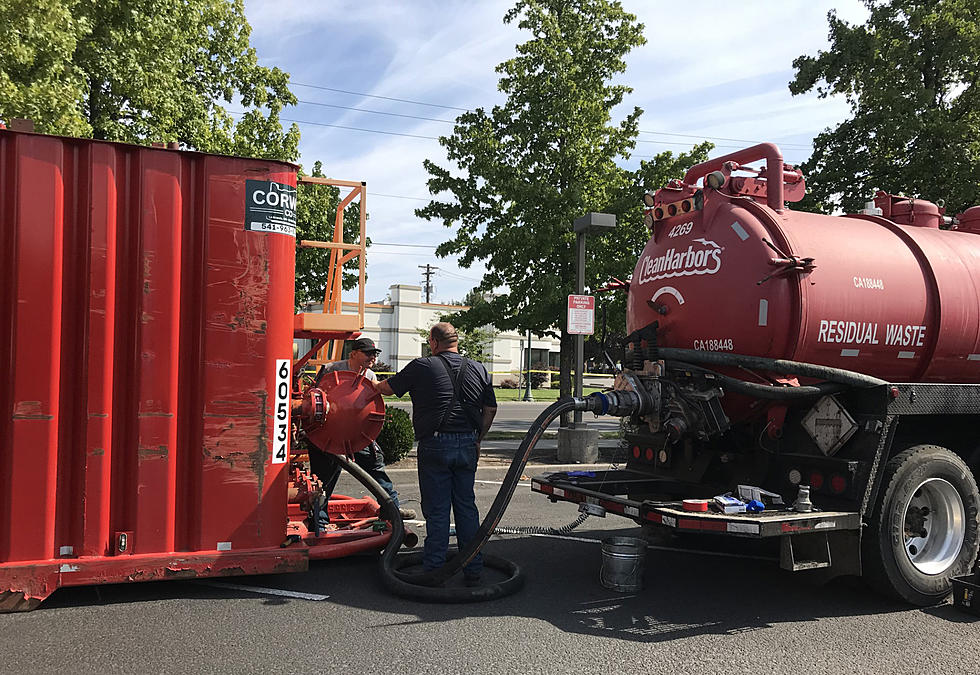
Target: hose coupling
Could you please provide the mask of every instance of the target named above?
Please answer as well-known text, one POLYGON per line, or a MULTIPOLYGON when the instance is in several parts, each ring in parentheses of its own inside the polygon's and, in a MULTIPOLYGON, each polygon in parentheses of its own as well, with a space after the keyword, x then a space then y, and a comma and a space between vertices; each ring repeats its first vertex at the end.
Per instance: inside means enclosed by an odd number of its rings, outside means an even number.
POLYGON ((583 399, 576 399, 576 402, 583 401, 585 407, 575 409, 589 410, 597 415, 607 415, 623 417, 646 414, 654 409, 653 397, 645 392, 617 390, 606 392, 596 392, 583 399))

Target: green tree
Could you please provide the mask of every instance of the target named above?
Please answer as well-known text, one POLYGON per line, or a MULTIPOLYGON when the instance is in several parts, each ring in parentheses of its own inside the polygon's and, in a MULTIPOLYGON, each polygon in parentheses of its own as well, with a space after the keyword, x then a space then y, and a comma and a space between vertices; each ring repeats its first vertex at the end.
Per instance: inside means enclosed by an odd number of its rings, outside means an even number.
POLYGON ((802 55, 793 62, 797 74, 789 86, 792 93, 799 94, 816 89, 820 97, 843 95, 851 105, 851 118, 815 137, 813 155, 804 165, 810 194, 804 204, 809 208, 859 210, 878 188, 933 200, 944 199, 951 214, 980 202, 980 181, 976 178, 980 162, 980 4, 975 0, 947 0, 927 2, 908 0, 865 0, 870 16, 864 25, 851 25, 839 19, 834 11, 828 12, 830 48, 813 56, 802 55))
MULTIPOLYGON (((297 235, 295 300, 297 309, 308 302, 322 302, 324 298, 331 250, 314 248, 303 248, 298 245, 301 240, 329 241, 333 239, 337 208, 341 197, 339 188, 327 185, 301 184, 298 189, 297 200, 297 235)), ((345 210, 343 216, 344 242, 358 242, 360 230, 360 203, 354 200, 345 210)), ((354 259, 345 263, 341 286, 346 290, 356 287, 358 280, 358 261, 354 259)), ((318 160, 313 166, 311 176, 323 178, 322 163, 318 160)), ((370 247, 371 241, 367 236, 365 245, 370 247)))
MULTIPOLYGON (((617 215, 617 226, 614 236, 588 237, 589 264, 594 279, 602 286, 613 279, 628 280, 632 274, 637 260, 652 234, 644 223, 642 195, 648 191, 654 191, 673 179, 681 179, 691 166, 706 161, 713 144, 705 142, 677 155, 669 151, 659 153, 649 160, 642 160, 638 169, 630 173, 613 193, 604 211, 617 215)), ((585 355, 587 360, 605 364, 603 352, 607 351, 615 361, 622 360, 626 329, 626 292, 606 292, 597 297, 596 333, 586 338, 585 355)))
POLYGON ((73 4, 57 0, 3 0, 0 7, 0 63, 0 119, 23 117, 33 120, 38 130, 84 136, 91 131, 78 104, 84 95, 85 86, 82 72, 75 65, 72 59, 80 37, 87 33, 87 24, 71 16, 73 4))
POLYGON ((100 139, 138 143, 153 141, 179 141, 183 147, 204 151, 295 161, 298 156, 298 126, 283 129, 278 116, 283 107, 297 102, 287 85, 288 75, 277 68, 259 67, 254 49, 249 44, 250 27, 245 19, 242 0, 70 0, 60 6, 46 0, 29 7, 20 0, 7 0, 13 4, 0 10, 0 19, 24 17, 17 23, 4 22, 6 36, 0 38, 0 92, 0 117, 32 117, 41 132, 85 135, 100 139), (222 104, 233 103, 246 111, 237 124, 222 104))
MULTIPOLYGON (((456 232, 454 238, 438 246, 438 256, 458 254, 460 266, 469 267, 477 258, 484 261, 488 270, 478 288, 481 292, 507 288, 460 317, 464 328, 491 324, 502 330, 531 330, 539 334, 554 334, 554 327, 563 323, 565 296, 574 289, 574 239, 570 223, 584 212, 603 210, 627 179, 627 173, 615 163, 634 147, 640 109, 634 108, 618 124, 612 123, 612 112, 632 89, 611 83, 612 78, 626 69, 624 58, 633 47, 643 44, 642 26, 614 0, 521 0, 503 17, 534 36, 516 48, 517 56, 497 66, 500 88, 507 100, 488 111, 481 108, 458 116, 452 135, 439 139, 449 158, 460 170, 459 176, 427 159, 424 164, 430 175, 428 186, 431 194, 450 193, 451 201, 434 200, 416 212, 419 217, 441 221, 456 232)), ((569 394, 572 339, 561 327, 561 392, 569 394)))
MULTIPOLYGON (((485 326, 464 330, 457 327, 459 353, 475 361, 482 363, 490 363, 494 357, 493 344, 498 332, 493 327, 485 326)), ((423 355, 429 355, 430 353, 427 342, 429 334, 429 329, 417 328, 416 331, 423 346, 423 355)), ((454 314, 441 317, 439 319, 444 321, 457 318, 462 314, 454 314)))

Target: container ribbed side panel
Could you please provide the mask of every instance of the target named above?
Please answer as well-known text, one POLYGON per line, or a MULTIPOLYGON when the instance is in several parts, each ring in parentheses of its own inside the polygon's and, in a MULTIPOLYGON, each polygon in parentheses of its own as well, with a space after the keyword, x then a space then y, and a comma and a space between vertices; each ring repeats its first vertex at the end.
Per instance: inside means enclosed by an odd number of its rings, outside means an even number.
POLYGON ((295 240, 281 234, 245 231, 245 179, 295 183, 295 171, 287 164, 0 131, 0 320, 0 492, 0 566, 21 561, 53 561, 186 551, 234 551, 277 547, 283 538, 286 513, 285 464, 271 465, 272 403, 276 359, 291 358, 293 259, 295 240))

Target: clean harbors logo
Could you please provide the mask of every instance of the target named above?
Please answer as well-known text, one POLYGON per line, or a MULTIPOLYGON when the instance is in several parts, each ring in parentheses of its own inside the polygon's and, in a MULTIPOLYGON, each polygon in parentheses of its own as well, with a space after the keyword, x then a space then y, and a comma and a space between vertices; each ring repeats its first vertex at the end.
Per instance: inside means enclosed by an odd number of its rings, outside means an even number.
POLYGON ((708 275, 717 273, 721 269, 723 248, 714 242, 698 237, 686 250, 678 250, 671 248, 659 256, 644 255, 639 264, 638 283, 642 284, 651 281, 676 277, 698 275, 708 275))

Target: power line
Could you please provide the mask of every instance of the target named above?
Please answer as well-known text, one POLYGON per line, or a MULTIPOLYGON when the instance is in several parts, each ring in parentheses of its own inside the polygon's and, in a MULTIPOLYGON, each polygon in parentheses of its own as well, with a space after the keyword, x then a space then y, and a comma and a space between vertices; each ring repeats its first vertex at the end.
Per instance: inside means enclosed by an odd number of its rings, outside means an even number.
POLYGON ((417 253, 401 252, 375 251, 369 250, 373 255, 380 256, 392 256, 415 257, 420 257, 433 258, 435 257, 434 253, 425 253, 419 252, 417 253))
POLYGON ((388 246, 405 247, 428 248, 434 249, 438 247, 432 245, 426 245, 412 244, 398 243, 372 242, 371 246, 388 246))
MULTIPOLYGON (((293 85, 353 95, 413 104, 468 112, 472 112, 472 109, 419 101, 389 97, 345 90, 316 85, 292 82, 293 85)), ((639 133, 697 139, 726 141, 757 144, 761 141, 681 133, 644 130, 640 129, 639 133)), ((455 121, 432 118, 416 117, 408 115, 369 110, 353 107, 349 107, 306 101, 298 101, 304 103, 352 110, 377 114, 414 118, 423 120, 450 123, 455 121)), ((781 143, 785 147, 811 148, 813 144, 787 143, 781 143)), ((652 141, 639 141, 643 142, 654 142, 652 141)), ((721 147, 732 147, 730 146, 717 146, 721 147)))
MULTIPOLYGON (((280 117, 280 121, 290 122, 342 129, 373 133, 432 140, 439 140, 438 137, 404 133, 361 128, 319 122, 309 121, 280 117)), ((228 111, 231 115, 244 115, 245 113, 238 111, 228 111)))
POLYGON ((472 277, 470 277, 456 273, 450 272, 447 270, 442 270, 442 273, 452 278, 461 279, 463 280, 479 282, 483 280, 472 277))
MULTIPOLYGON (((304 120, 280 117, 280 121, 334 128, 364 132, 431 140, 439 140, 439 137, 363 128, 304 120)), ((674 145, 688 147, 691 143, 638 139, 637 143, 648 143, 658 145, 674 145)), ((715 147, 721 148, 742 149, 743 146, 738 146, 715 144, 715 147)), ((421 198, 386 195, 377 196, 391 196, 396 198, 426 200, 421 198)), ((238 111, 227 111, 233 115, 244 115, 245 113, 238 111)), ((630 156, 652 158, 651 156, 634 155, 630 156)))
POLYGON ((436 118, 432 118, 382 111, 373 110, 349 106, 345 106, 302 100, 297 100, 299 104, 313 105, 317 106, 354 111, 373 114, 428 121, 438 122, 450 124, 454 124, 455 120, 448 120, 436 118))
MULTIPOLYGON (((710 137, 698 135, 678 133, 639 130, 640 133, 661 135, 677 137, 698 138, 710 139, 746 143, 759 143, 760 141, 720 137, 710 137)), ((786 147, 811 148, 813 144, 784 143, 779 144, 786 147)))
MULTIPOLYGON (((370 109, 304 100, 300 99, 299 104, 311 105, 378 115, 388 116, 449 124, 454 124, 455 120, 418 116, 370 109)), ((654 135, 659 135, 682 138, 707 139, 743 143, 757 143, 761 141, 734 138, 706 136, 691 134, 657 131, 639 130, 639 133, 654 135)), ((638 142, 649 143, 658 143, 676 145, 690 145, 687 143, 638 139, 638 142)), ((811 148, 813 144, 805 144, 784 142, 779 145, 784 147, 811 148)), ((721 147, 742 147, 740 146, 717 146, 721 147)))
POLYGON ((425 201, 429 201, 431 198, 425 198, 406 196, 394 195, 378 193, 371 192, 369 196, 376 197, 383 197, 403 199, 412 200, 425 201))
POLYGON ((293 85, 353 95, 399 102, 461 111, 466 112, 471 112, 471 109, 406 99, 369 94, 361 92, 354 92, 346 90, 317 85, 294 82, 289 82, 293 85))

